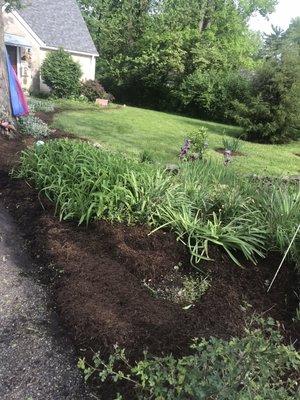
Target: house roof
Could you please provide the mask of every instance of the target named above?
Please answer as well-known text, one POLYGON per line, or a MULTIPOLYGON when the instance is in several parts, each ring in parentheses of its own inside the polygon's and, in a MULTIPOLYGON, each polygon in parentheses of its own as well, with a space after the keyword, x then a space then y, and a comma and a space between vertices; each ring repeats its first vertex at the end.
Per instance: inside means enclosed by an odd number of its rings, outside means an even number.
POLYGON ((98 55, 97 51, 82 15, 76 0, 23 0, 24 8, 17 11, 25 21, 41 40, 49 47, 53 47, 57 48, 62 47, 67 50, 93 54, 98 55))

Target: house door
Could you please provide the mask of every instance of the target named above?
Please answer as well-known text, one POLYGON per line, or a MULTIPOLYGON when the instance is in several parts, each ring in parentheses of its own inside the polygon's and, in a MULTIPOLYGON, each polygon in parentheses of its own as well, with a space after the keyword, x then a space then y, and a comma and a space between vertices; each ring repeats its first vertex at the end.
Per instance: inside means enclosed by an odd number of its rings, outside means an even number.
POLYGON ((18 57, 17 52, 18 48, 14 46, 8 46, 10 45, 6 46, 9 58, 16 73, 18 76, 18 57))

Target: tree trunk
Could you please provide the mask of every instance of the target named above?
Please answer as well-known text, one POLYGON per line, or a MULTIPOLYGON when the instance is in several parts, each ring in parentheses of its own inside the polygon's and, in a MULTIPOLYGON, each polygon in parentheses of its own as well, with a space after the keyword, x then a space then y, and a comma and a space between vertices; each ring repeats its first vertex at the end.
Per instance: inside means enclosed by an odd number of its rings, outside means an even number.
POLYGON ((203 2, 199 24, 199 29, 200 33, 201 33, 210 27, 212 21, 211 21, 213 13, 213 12, 215 9, 215 4, 214 0, 209 0, 211 1, 205 0, 203 2))
POLYGON ((7 72, 6 59, 5 51, 4 34, 4 23, 2 9, 5 0, 0 0, 0 113, 3 111, 11 119, 11 111, 10 98, 8 86, 7 72))

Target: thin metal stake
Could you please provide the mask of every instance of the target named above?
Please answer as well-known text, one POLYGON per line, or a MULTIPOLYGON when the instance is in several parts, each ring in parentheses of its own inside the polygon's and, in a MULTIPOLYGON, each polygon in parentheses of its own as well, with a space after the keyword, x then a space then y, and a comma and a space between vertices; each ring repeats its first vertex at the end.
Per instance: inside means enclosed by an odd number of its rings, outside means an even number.
POLYGON ((290 249, 297 235, 300 228, 300 224, 299 224, 293 237, 288 247, 280 264, 276 272, 268 289, 267 292, 268 293, 273 285, 274 281, 275 281, 280 270, 283 264, 290 249))

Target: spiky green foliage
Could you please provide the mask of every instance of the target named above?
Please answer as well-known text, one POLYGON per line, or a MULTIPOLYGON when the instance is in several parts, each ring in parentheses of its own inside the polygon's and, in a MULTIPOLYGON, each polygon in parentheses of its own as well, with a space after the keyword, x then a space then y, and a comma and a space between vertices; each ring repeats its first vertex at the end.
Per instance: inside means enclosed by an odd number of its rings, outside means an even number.
POLYGON ((56 210, 61 219, 74 219, 81 223, 88 223, 94 219, 104 219, 129 223, 144 223, 156 229, 172 229, 180 240, 187 245, 191 254, 191 261, 196 264, 203 258, 209 258, 210 246, 220 246, 225 250, 235 263, 240 264, 236 254, 241 251, 247 259, 255 262, 257 257, 263 256, 266 243, 269 248, 282 250, 293 233, 292 229, 300 212, 299 189, 287 185, 271 183, 267 185, 243 179, 221 165, 209 161, 183 165, 178 176, 171 175, 160 166, 143 163, 101 150, 87 143, 64 140, 49 141, 37 150, 28 150, 23 153, 21 159, 21 166, 16 176, 32 180, 38 189, 56 204, 56 210), (279 187, 285 195, 281 197, 275 194, 279 187), (288 220, 282 215, 283 209, 288 220))

